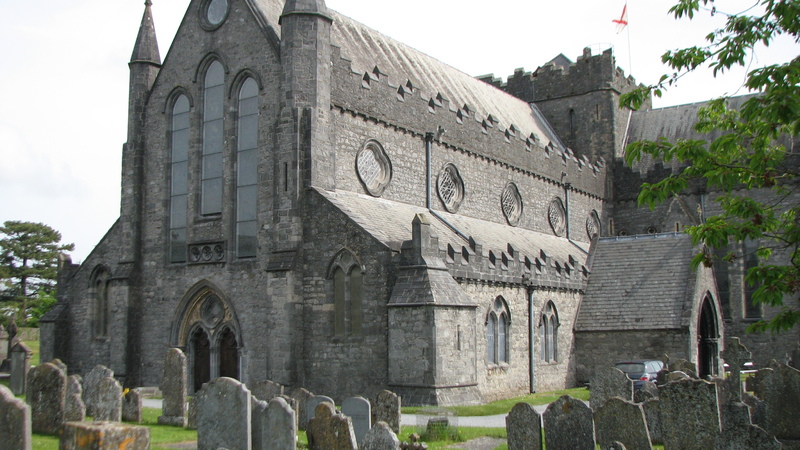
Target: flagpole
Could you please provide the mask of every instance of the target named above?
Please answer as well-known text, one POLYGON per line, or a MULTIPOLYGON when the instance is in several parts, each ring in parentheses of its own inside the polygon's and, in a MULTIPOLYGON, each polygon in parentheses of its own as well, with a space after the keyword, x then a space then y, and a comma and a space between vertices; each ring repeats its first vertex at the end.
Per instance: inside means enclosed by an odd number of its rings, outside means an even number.
MULTIPOLYGON (((627 36, 629 56, 629 71, 628 75, 633 77, 632 62, 631 42, 630 35, 630 27, 629 20, 626 25, 627 31, 627 36)), ((627 1, 626 3, 626 8, 627 6, 627 1)))

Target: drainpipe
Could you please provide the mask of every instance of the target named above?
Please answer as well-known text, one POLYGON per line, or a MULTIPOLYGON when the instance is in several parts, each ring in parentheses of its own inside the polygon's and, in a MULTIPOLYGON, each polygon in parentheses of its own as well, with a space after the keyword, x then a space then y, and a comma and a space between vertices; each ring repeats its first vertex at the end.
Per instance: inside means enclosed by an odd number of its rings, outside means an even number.
POLYGON ((566 232, 566 236, 567 240, 571 241, 570 236, 570 190, 571 184, 566 182, 564 186, 565 194, 565 210, 566 232))

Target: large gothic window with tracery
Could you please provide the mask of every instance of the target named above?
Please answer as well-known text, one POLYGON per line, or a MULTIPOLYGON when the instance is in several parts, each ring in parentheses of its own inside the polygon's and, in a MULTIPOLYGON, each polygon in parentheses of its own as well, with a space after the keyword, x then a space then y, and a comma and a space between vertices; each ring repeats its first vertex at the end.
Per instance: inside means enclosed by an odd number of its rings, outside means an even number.
POLYGON ((257 194, 258 158, 258 86, 253 78, 247 78, 241 87, 239 94, 237 148, 236 207, 236 255, 240 258, 256 256, 257 246, 257 194))
POLYGON ((170 196, 169 229, 169 253, 168 257, 170 262, 186 262, 187 244, 186 240, 188 205, 188 163, 190 103, 186 95, 180 95, 175 101, 172 108, 171 125, 170 196))
POLYGON ((201 185, 201 214, 206 215, 219 214, 222 210, 223 173, 224 123, 224 69, 220 61, 213 61, 206 71, 204 87, 203 131, 201 185))

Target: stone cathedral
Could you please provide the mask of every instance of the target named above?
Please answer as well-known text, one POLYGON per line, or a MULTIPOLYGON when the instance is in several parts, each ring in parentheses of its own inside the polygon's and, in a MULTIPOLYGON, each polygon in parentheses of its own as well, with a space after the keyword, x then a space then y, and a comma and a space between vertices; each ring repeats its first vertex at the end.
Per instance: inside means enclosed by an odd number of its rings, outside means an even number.
MULTIPOLYGON (((389 389, 402 395, 404 404, 467 404, 585 384, 596 370, 624 358, 684 358, 697 363, 701 375, 719 374, 725 334, 741 334, 749 319, 770 313, 748 305, 748 291, 740 281, 746 265, 690 270, 689 261, 696 250, 682 230, 713 209, 712 194, 690 192, 652 211, 635 207, 639 184, 671 169, 653 162, 627 168, 620 160, 625 144, 641 138, 690 136, 697 105, 634 112, 617 107, 619 96, 637 84, 617 68, 610 50, 594 56, 588 49, 574 62, 561 54, 531 73, 520 70, 506 80, 472 77, 328 8, 323 0, 192 0, 164 61, 157 49, 151 2, 147 0, 131 59, 128 135, 122 150, 122 198, 119 218, 82 265, 61 261, 57 305, 42 321, 42 360, 59 357, 77 374, 104 363, 129 387, 160 385, 166 349, 179 347, 188 355, 190 391, 221 375, 252 383, 266 379, 339 399, 389 389)), ((760 358, 780 357, 791 344, 753 335, 747 343, 760 358)))

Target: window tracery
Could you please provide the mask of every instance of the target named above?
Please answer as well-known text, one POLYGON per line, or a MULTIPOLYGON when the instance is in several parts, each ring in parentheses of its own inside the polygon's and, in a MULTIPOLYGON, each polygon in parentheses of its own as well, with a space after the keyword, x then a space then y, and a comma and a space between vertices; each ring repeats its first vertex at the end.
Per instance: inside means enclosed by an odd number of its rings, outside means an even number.
POLYGON ((496 365, 509 363, 510 314, 507 304, 502 297, 497 297, 493 303, 487 314, 486 327, 487 351, 487 363, 496 365))
POLYGON ((237 143, 236 210, 236 254, 238 258, 252 257, 256 256, 257 248, 257 190, 258 168, 258 86, 254 78, 247 78, 242 84, 239 93, 237 143))
POLYGON ((352 253, 347 250, 341 250, 334 259, 329 269, 329 279, 333 281, 334 318, 333 329, 335 337, 352 336, 360 336, 363 332, 363 268, 352 253))
POLYGON ((546 362, 556 362, 558 359, 558 347, 557 349, 559 323, 557 311, 553 302, 549 300, 541 316, 539 325, 540 331, 540 349, 541 359, 546 362))

